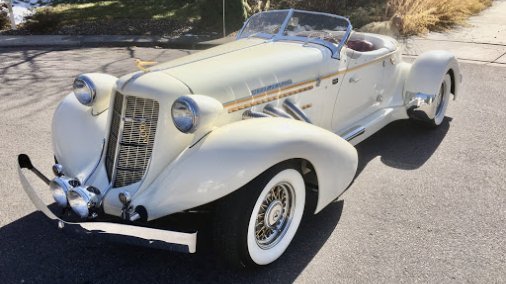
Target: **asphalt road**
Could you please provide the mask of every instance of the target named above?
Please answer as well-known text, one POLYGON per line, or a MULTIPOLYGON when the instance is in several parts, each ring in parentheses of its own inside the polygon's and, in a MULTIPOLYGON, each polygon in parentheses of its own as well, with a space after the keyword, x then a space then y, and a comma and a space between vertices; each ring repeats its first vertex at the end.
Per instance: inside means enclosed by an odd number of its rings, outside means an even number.
POLYGON ((16 171, 16 155, 22 152, 31 155, 35 163, 48 173, 52 162, 50 138, 50 125, 52 114, 58 102, 70 91, 73 78, 81 72, 106 72, 119 75, 135 70, 132 58, 162 61, 185 55, 189 51, 142 48, 99 48, 74 50, 20 50, 0 49, 0 212, 0 283, 49 283, 68 282, 72 283, 175 282, 278 282, 341 283, 443 282, 502 283, 506 282, 506 101, 505 96, 506 68, 473 64, 462 64, 465 79, 462 94, 450 104, 444 124, 434 131, 418 128, 405 121, 393 123, 358 146, 360 157, 360 171, 354 183, 342 197, 319 214, 308 218, 301 227, 292 245, 281 259, 269 267, 247 271, 234 271, 217 262, 214 254, 208 251, 191 255, 72 238, 49 226, 41 212, 36 212, 19 184, 16 171))

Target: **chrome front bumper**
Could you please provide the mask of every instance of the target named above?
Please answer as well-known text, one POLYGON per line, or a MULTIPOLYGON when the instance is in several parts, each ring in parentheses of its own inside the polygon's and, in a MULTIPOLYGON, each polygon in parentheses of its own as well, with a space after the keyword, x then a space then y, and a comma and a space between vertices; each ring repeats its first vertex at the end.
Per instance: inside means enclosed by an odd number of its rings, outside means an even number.
POLYGON ((18 166, 18 172, 20 180, 24 190, 38 210, 42 211, 58 229, 70 233, 87 236, 97 236, 109 240, 136 245, 189 253, 196 253, 197 232, 193 233, 187 233, 150 228, 123 224, 104 222, 84 222, 74 223, 65 221, 56 216, 41 199, 27 179, 24 172, 25 170, 18 166))

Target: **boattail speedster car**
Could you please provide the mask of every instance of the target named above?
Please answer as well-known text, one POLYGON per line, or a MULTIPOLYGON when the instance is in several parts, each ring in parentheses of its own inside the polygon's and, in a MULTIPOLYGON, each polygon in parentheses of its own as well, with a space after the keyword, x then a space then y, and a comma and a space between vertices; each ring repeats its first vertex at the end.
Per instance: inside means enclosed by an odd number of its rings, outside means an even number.
POLYGON ((55 223, 55 227, 77 233, 116 238, 142 245, 160 247, 192 253, 196 251, 198 227, 178 231, 155 227, 156 219, 206 210, 212 213, 212 245, 225 259, 240 266, 266 265, 278 259, 285 251, 294 237, 304 214, 317 214, 346 190, 356 175, 358 160, 355 145, 395 120, 408 119, 425 126, 436 127, 442 123, 450 98, 458 94, 462 79, 457 60, 447 51, 431 51, 420 56, 412 63, 403 62, 397 40, 381 35, 354 32, 347 17, 291 9, 262 12, 247 20, 235 41, 117 78, 111 75, 95 73, 78 75, 73 84, 73 92, 64 98, 55 111, 52 123, 53 148, 56 163, 53 167, 54 178, 48 178, 34 167, 27 155, 18 155, 20 181, 34 204, 55 223), (30 170, 46 182, 55 203, 47 206, 25 176, 30 170))

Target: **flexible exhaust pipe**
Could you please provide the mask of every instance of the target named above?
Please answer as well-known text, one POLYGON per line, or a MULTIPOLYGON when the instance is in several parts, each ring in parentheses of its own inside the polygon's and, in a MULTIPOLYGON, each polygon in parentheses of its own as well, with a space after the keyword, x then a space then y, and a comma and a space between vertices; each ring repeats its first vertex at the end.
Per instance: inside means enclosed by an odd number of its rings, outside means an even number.
POLYGON ((258 118, 273 117, 265 113, 261 112, 253 111, 249 109, 242 114, 242 119, 244 120, 254 118, 258 118))
POLYGON ((288 113, 281 109, 273 106, 272 104, 268 104, 264 107, 263 112, 271 116, 278 117, 286 118, 290 119, 294 119, 294 117, 288 114, 288 113))
POLYGON ((305 113, 305 112, 290 99, 286 99, 283 103, 283 107, 286 109, 288 113, 292 115, 295 119, 307 122, 308 123, 312 123, 308 116, 305 113))

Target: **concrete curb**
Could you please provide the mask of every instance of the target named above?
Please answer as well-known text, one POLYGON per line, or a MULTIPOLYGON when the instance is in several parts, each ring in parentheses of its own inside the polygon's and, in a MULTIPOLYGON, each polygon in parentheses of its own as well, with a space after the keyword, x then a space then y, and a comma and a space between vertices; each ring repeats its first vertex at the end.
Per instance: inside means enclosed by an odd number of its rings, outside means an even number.
POLYGON ((400 43, 403 48, 403 55, 410 57, 416 57, 425 52, 433 50, 446 50, 450 51, 461 61, 482 64, 506 64, 506 45, 498 44, 461 41, 442 40, 438 40, 427 38, 412 38, 400 43))
POLYGON ((204 49, 219 45, 233 40, 235 38, 229 37, 211 40, 207 37, 197 36, 187 36, 179 38, 167 38, 160 36, 126 36, 110 35, 88 36, 44 35, 12 36, 5 36, 0 36, 0 48, 11 48, 32 47, 36 48, 45 47, 125 47, 132 46, 153 47, 158 46, 168 48, 197 49, 204 49))

